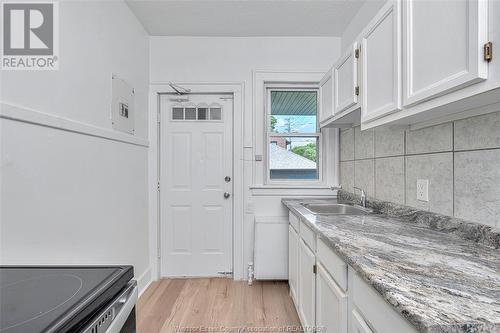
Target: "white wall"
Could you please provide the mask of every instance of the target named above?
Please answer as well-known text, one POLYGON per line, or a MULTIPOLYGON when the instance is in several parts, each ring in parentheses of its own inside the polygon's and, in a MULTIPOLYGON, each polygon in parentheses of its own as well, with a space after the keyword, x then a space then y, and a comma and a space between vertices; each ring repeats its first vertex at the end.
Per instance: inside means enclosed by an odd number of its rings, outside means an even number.
MULTIPOLYGON (((252 71, 257 70, 326 72, 339 56, 340 46, 340 38, 330 37, 226 37, 150 37, 150 79, 153 84, 171 81, 180 82, 244 82, 244 151, 245 165, 244 172, 245 194, 244 249, 244 264, 253 259, 253 221, 254 215, 282 216, 287 214, 281 204, 279 196, 266 196, 252 197, 249 187, 254 181, 254 162, 251 162, 254 153, 252 101, 252 71)), ((247 267, 235 267, 234 270, 242 270, 247 267)))
POLYGON ((111 129, 110 115, 111 95, 111 73, 116 74, 130 83, 136 89, 135 116, 136 137, 147 139, 148 117, 148 94, 149 44, 147 34, 123 1, 60 1, 60 70, 54 71, 1 72, 1 84, 2 118, 0 122, 1 139, 0 264, 134 264, 136 277, 142 277, 140 287, 149 281, 148 236, 147 147, 115 140, 117 136, 111 129), (34 123, 5 119, 7 104, 16 106, 12 114, 18 110, 20 119, 26 114, 34 123), (59 129, 39 125, 36 119, 44 119, 53 124, 62 123, 59 129), (81 129, 79 133, 68 131, 68 124, 77 125, 81 129), (102 137, 85 134, 96 131, 102 133, 102 137), (66 118, 61 123, 57 117, 66 118))
POLYGON ((341 40, 341 49, 344 51, 358 36, 366 26, 367 24, 375 15, 381 8, 385 4, 386 0, 367 0, 359 10, 345 29, 342 35, 341 40))

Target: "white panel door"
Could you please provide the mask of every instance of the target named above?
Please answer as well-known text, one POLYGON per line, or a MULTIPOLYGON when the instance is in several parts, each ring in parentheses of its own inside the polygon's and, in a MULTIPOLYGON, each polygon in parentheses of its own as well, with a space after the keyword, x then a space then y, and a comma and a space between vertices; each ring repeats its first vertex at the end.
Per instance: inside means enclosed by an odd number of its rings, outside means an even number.
POLYGON ((315 324, 315 295, 316 297, 315 288, 315 275, 313 271, 313 268, 315 264, 315 255, 301 238, 299 241, 299 314, 304 325, 308 327, 313 327, 315 324))
POLYGON ((479 0, 460 0, 436 1, 406 0, 403 5, 403 29, 404 35, 403 61, 404 105, 407 106, 439 96, 447 92, 482 81, 487 78, 487 63, 482 57, 483 44, 487 42, 487 1, 479 0))
POLYGON ((170 277, 188 276, 193 277, 207 277, 218 276, 220 272, 232 272, 232 179, 226 181, 225 176, 232 177, 232 121, 233 103, 230 95, 200 95, 187 95, 188 101, 183 101, 172 95, 162 95, 160 103, 161 107, 160 163, 161 233, 161 276, 170 277))
POLYGON ((358 96, 356 92, 358 73, 358 64, 356 56, 356 51, 358 46, 355 42, 351 48, 347 51, 345 55, 341 57, 334 67, 334 114, 338 114, 357 104, 358 100, 358 96))
POLYGON ((297 290, 298 288, 298 260, 299 262, 298 253, 298 244, 299 240, 298 235, 294 228, 290 224, 289 229, 289 251, 288 255, 289 265, 288 264, 289 272, 289 278, 290 293, 293 300, 296 306, 298 306, 297 290))
POLYGON ((348 309, 347 296, 335 282, 323 266, 319 263, 317 264, 316 287, 316 326, 321 329, 321 332, 334 333, 347 333, 348 321, 347 317, 348 313, 348 309))
POLYGON ((319 113, 320 111, 319 119, 320 123, 325 121, 334 115, 334 110, 334 86, 333 70, 329 70, 325 75, 320 82, 320 108, 319 113))
POLYGON ((363 91, 362 96, 362 122, 364 122, 378 118, 397 111, 401 110, 401 8, 400 1, 396 0, 389 0, 377 14, 367 27, 362 34, 361 56, 362 62, 362 87, 363 91))

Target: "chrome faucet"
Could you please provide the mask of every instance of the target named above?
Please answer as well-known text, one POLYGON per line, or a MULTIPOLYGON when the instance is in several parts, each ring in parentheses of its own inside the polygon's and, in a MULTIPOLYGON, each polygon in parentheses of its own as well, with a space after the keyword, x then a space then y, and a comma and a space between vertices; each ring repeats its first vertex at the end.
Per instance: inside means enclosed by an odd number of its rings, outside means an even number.
POLYGON ((366 194, 364 190, 358 187, 354 187, 354 189, 356 189, 360 191, 361 193, 361 198, 360 203, 362 207, 366 208, 366 194))

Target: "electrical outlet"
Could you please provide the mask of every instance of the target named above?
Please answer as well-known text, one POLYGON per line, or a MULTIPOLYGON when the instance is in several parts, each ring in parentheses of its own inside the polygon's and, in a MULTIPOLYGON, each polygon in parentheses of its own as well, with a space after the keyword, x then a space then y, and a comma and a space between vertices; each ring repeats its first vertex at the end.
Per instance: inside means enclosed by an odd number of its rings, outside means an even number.
POLYGON ((417 200, 422 201, 428 202, 429 201, 428 190, 429 184, 429 180, 427 179, 417 179, 417 200))

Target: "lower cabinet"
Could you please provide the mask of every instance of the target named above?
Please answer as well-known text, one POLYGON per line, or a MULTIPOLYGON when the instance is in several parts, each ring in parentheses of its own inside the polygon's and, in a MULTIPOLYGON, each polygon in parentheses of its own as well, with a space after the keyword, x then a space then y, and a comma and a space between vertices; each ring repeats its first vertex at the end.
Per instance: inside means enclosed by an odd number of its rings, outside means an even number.
POLYGON ((316 325, 318 328, 318 332, 337 333, 347 333, 348 313, 348 303, 347 294, 341 290, 321 263, 318 262, 317 266, 316 283, 316 325))
MULTIPOLYGON (((374 288, 367 283, 348 265, 301 221, 293 221, 301 223, 289 224, 289 277, 290 293, 300 318, 302 326, 310 333, 315 326, 316 332, 339 333, 417 333, 416 329, 390 305, 383 298, 374 288)), ((293 218, 298 219, 291 214, 291 223, 293 218)))
POLYGON ((316 282, 314 270, 316 260, 315 255, 303 240, 299 239, 299 301, 298 312, 303 325, 309 329, 315 325, 315 295, 316 297, 315 286, 316 282))
POLYGON ((360 314, 355 310, 354 309, 351 313, 351 328, 350 332, 355 333, 373 333, 373 332, 366 323, 360 314))
POLYGON ((298 246, 299 238, 298 234, 291 224, 289 227, 289 259, 288 257, 289 263, 288 267, 289 269, 289 279, 290 293, 293 300, 296 305, 298 304, 298 292, 297 294, 298 286, 298 246))

